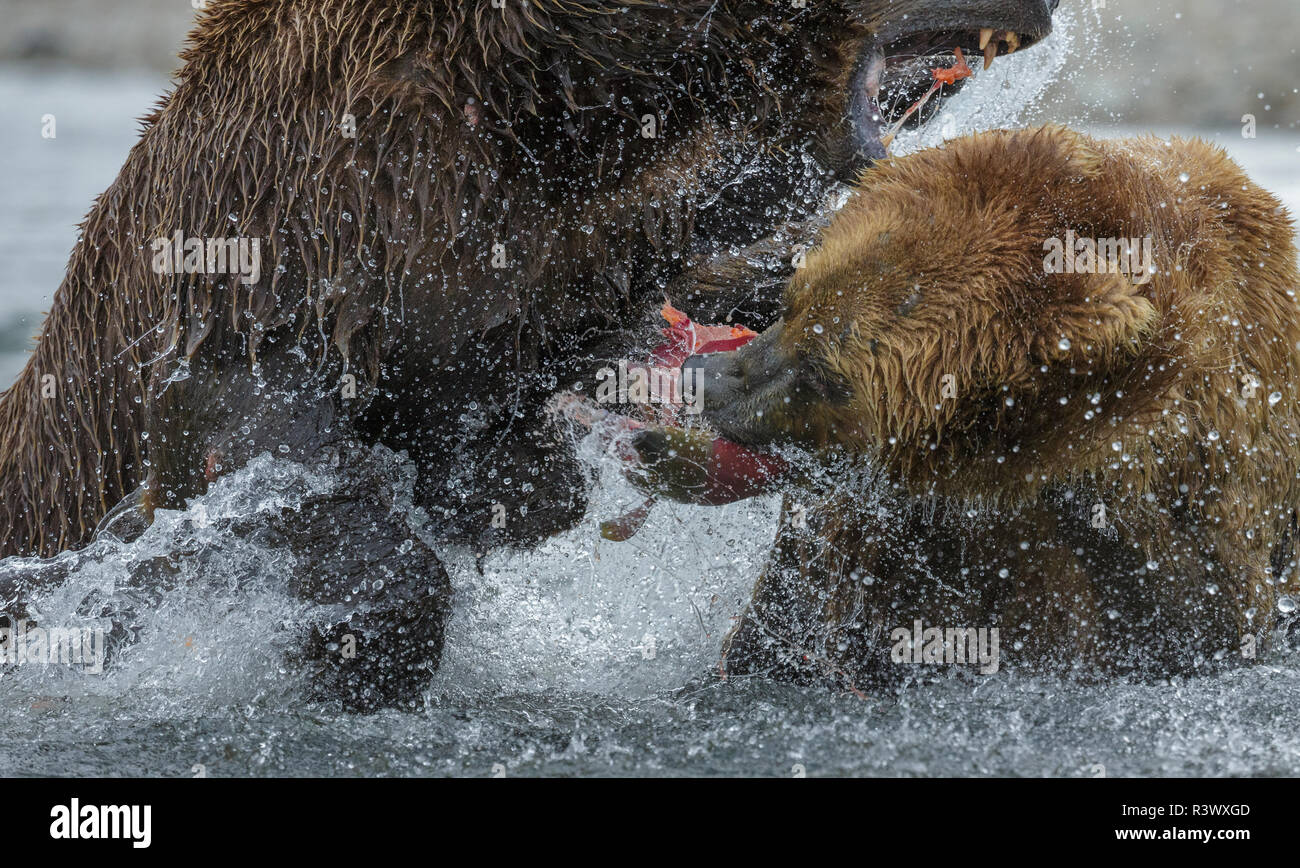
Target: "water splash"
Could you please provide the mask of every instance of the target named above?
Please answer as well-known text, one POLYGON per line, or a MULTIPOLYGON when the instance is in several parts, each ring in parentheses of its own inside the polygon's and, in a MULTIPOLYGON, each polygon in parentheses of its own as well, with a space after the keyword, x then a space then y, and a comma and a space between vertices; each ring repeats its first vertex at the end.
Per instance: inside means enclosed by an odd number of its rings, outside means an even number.
POLYGON ((337 480, 298 465, 263 455, 238 472, 222 478, 184 510, 159 510, 152 525, 128 543, 107 527, 88 548, 43 560, 10 558, 0 563, 0 577, 6 583, 37 589, 27 601, 28 619, 43 628, 102 631, 109 639, 108 666, 99 674, 61 664, 11 666, 4 673, 6 705, 58 694, 65 699, 132 698, 143 692, 150 695, 158 713, 222 708, 272 697, 282 702, 302 687, 285 674, 282 657, 295 629, 310 620, 311 609, 288 593, 285 579, 293 569, 293 554, 257 543, 234 529, 299 507, 305 497, 329 492, 337 480))
POLYGON ((485 559, 481 576, 468 553, 452 553, 447 562, 457 596, 443 662, 434 689, 462 696, 467 691, 575 690, 626 697, 642 697, 677 687, 717 664, 723 638, 748 597, 775 535, 779 498, 754 499, 719 508, 657 503, 645 527, 632 540, 615 543, 600 538, 599 522, 640 505, 645 497, 622 477, 623 463, 595 432, 580 441, 577 456, 600 477, 584 522, 527 553, 500 553, 485 559))

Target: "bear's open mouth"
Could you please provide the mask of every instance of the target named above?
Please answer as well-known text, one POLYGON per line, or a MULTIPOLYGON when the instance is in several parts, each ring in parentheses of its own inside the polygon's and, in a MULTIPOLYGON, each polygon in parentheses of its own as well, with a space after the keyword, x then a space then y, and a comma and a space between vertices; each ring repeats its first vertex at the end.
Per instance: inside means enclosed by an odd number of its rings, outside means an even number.
MULTIPOLYGON (((884 156, 885 144, 881 142, 886 127, 899 121, 936 84, 933 70, 952 67, 957 62, 956 49, 973 61, 982 56, 983 69, 988 69, 998 57, 1031 47, 1043 38, 1047 33, 1025 33, 1009 27, 980 26, 971 28, 928 30, 881 36, 863 54, 854 73, 850 115, 855 129, 858 151, 874 160, 884 156)), ((965 81, 960 79, 945 86, 905 121, 904 128, 911 128, 927 122, 938 112, 943 102, 961 89, 965 81)))
MULTIPOLYGON (((968 31, 928 31, 905 36, 885 46, 883 50, 885 65, 878 100, 883 116, 891 122, 901 117, 912 104, 921 99, 934 82, 931 69, 953 66, 955 62, 955 49, 959 47, 974 66, 976 58, 983 56, 982 68, 988 69, 997 58, 1032 46, 1038 40, 1034 36, 991 27, 968 31)), ((908 126, 923 123, 939 109, 939 100, 935 98, 908 120, 908 126)), ((935 96, 941 98, 954 94, 965 82, 961 79, 935 96)))

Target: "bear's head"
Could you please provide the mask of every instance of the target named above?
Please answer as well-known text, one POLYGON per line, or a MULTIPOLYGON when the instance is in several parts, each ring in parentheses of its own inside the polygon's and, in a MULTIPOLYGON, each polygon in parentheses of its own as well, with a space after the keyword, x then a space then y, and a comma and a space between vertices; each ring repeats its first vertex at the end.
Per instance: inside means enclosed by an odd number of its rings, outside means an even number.
POLYGON ((985 133, 876 165, 789 283, 783 319, 738 351, 693 357, 685 364, 686 382, 699 388, 703 418, 726 438, 751 446, 790 442, 870 454, 914 493, 1015 497, 1068 476, 1089 473, 1111 461, 1117 421, 1140 426, 1187 357, 1173 358, 1171 346, 1194 343, 1193 326, 1161 314, 1149 272, 1058 273, 1049 267, 1050 239, 1117 235, 1130 227, 1131 197, 1142 198, 1144 191, 1118 189, 1093 141, 1061 127, 985 133))

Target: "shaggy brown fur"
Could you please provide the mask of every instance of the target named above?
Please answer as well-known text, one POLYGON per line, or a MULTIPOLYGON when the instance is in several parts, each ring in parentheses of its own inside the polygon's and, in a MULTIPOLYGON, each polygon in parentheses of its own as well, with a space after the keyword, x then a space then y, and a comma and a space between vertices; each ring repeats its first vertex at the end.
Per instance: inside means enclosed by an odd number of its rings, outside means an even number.
POLYGON ((438 434, 465 421, 410 418, 447 388, 493 401, 518 391, 509 375, 576 351, 572 336, 627 320, 638 311, 631 288, 660 284, 688 245, 700 194, 714 193, 731 174, 719 158, 742 153, 759 160, 799 135, 839 127, 848 61, 837 53, 866 33, 844 11, 812 27, 812 15, 774 15, 766 3, 678 4, 676 9, 639 3, 442 3, 365 0, 231 0, 209 4, 184 54, 176 89, 149 119, 121 174, 89 214, 33 360, 0 406, 1 554, 50 553, 85 542, 101 515, 144 480, 148 451, 160 499, 173 503, 204 488, 205 456, 243 406, 226 407, 204 379, 161 387, 180 361, 242 372, 291 343, 309 350, 306 374, 328 362, 361 380, 360 406, 382 404, 375 417, 400 414, 407 427, 442 450, 438 434), (197 237, 251 236, 265 240, 266 280, 249 288, 203 275, 162 279, 150 271, 149 241, 178 229, 197 237), (648 140, 639 134, 643 114, 655 114, 674 135, 648 140), (491 269, 493 243, 504 243, 509 269, 491 269), (146 451, 140 435, 150 427, 169 440, 146 451), (447 374, 413 392, 415 378, 432 370, 447 374), (347 112, 356 116, 356 138, 340 133, 347 112), (787 110, 804 120, 777 126, 771 118, 787 110), (397 346, 410 357, 380 370, 397 346))
MULTIPOLYGON (((121 173, 86 219, 35 354, 0 406, 0 555, 47 555, 86 543, 106 511, 136 491, 145 510, 181 504, 261 451, 364 473, 361 457, 374 442, 409 451, 419 470, 416 499, 431 512, 437 539, 475 544, 528 543, 575 523, 585 507, 585 481, 572 457, 543 430, 542 405, 552 391, 591 377, 602 356, 623 354, 630 327, 657 306, 670 282, 690 310, 691 293, 728 269, 726 253, 776 234, 797 244, 824 190, 866 159, 851 115, 850 85, 866 48, 918 26, 1014 28, 1031 41, 1051 30, 1043 0, 850 0, 793 6, 774 0, 702 0, 664 5, 641 0, 510 0, 501 5, 430 0, 220 0, 208 4, 184 52, 175 89, 149 118, 121 173), (155 274, 151 242, 178 231, 191 238, 260 238, 263 278, 249 286, 223 274, 155 274), (492 521, 499 503, 508 511, 504 529, 492 521)), ((368 481, 358 480, 358 509, 306 509, 303 519, 324 541, 298 529, 309 596, 347 595, 368 562, 409 562, 414 583, 426 568, 442 602, 417 647, 438 649, 448 585, 431 551, 400 555, 409 536, 368 481), (317 578, 330 551, 357 568, 317 578)))
POLYGON ((874 167, 789 287, 784 322, 730 358, 706 358, 704 414, 729 436, 752 444, 786 439, 868 455, 873 476, 845 480, 802 529, 786 525, 747 615, 729 642, 728 671, 806 674, 810 662, 858 681, 916 672, 890 662, 891 632, 921 619, 927 627, 999 627, 1002 664, 1089 672, 1193 670, 1215 660, 1261 654, 1278 619, 1278 596, 1298 591, 1289 547, 1300 483, 1300 317, 1294 292, 1300 284, 1291 221, 1278 200, 1252 183, 1222 151, 1197 140, 1098 140, 1052 127, 977 135, 874 167), (1068 234, 1092 239, 1151 237, 1156 271, 1145 285, 1122 273, 1049 274, 1045 242, 1068 234))

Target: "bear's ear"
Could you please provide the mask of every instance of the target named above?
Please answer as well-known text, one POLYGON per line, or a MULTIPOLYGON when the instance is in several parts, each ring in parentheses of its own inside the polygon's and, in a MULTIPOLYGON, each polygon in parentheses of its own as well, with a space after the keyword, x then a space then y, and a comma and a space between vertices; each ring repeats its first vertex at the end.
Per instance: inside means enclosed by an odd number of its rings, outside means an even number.
POLYGON ((1067 130, 1070 135, 1067 164, 1072 172, 1079 177, 1091 178, 1096 176, 1102 172, 1103 164, 1103 156, 1090 139, 1073 131, 1067 130))
POLYGON ((1092 178, 1100 174, 1103 168, 1103 156, 1093 139, 1069 128, 1052 124, 1048 124, 1039 129, 1032 138, 1029 148, 1053 155, 1051 159, 1064 162, 1066 175, 1082 179, 1092 178))
POLYGON ((1135 353, 1140 347, 1143 339, 1154 331, 1158 321, 1158 311, 1145 293, 1147 285, 1134 283, 1131 275, 1115 273, 1056 275, 1051 282, 1052 298, 1038 316, 1038 323, 1030 350, 1032 356, 1046 363, 1097 361, 1135 353))

